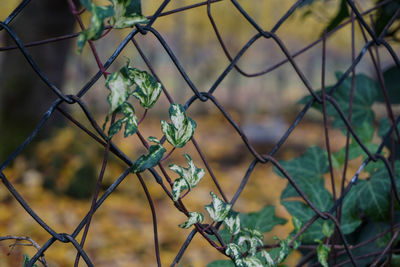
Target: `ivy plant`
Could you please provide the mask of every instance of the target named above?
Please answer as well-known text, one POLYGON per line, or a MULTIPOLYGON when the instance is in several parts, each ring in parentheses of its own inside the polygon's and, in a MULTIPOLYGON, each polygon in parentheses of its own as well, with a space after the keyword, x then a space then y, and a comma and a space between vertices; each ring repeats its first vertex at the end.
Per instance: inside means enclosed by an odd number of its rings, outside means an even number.
MULTIPOLYGON (((317 255, 316 260, 324 267, 330 266, 329 258, 330 248, 328 241, 334 233, 334 224, 328 220, 318 219, 295 239, 303 225, 315 216, 315 212, 302 199, 289 182, 280 197, 281 204, 292 216, 293 231, 284 239, 275 238, 275 247, 267 249, 264 245, 264 233, 270 232, 275 226, 286 224, 287 220, 276 216, 275 207, 267 205, 257 212, 241 213, 233 210, 232 204, 224 201, 217 194, 210 192, 212 202, 204 207, 209 219, 199 211, 184 211, 188 219, 177 226, 186 229, 196 226, 201 228, 205 226, 218 228, 218 238, 213 234, 208 234, 210 239, 221 243, 221 250, 230 260, 219 260, 209 263, 208 267, 236 266, 241 267, 266 266, 280 266, 292 251, 297 249, 302 245, 315 245, 317 255), (210 224, 202 224, 206 220, 210 220, 210 224)), ((381 162, 367 164, 364 170, 368 177, 358 181, 343 200, 340 227, 344 235, 357 243, 365 241, 369 236, 383 231, 390 226, 390 200, 391 185, 385 165, 381 162)), ((103 127, 104 129, 111 117, 115 116, 108 130, 108 138, 112 139, 124 126, 124 138, 137 133, 139 126, 132 99, 138 101, 140 106, 146 110, 152 108, 160 97, 162 86, 155 78, 146 71, 131 67, 129 61, 121 69, 107 76, 105 85, 109 92, 107 99, 110 107, 103 127)), ((301 156, 280 163, 308 198, 320 211, 329 212, 334 203, 332 194, 327 188, 324 177, 330 169, 327 151, 323 147, 314 146, 309 148, 301 156)), ((374 126, 375 114, 372 108, 375 102, 382 102, 383 98, 375 81, 366 75, 358 74, 355 78, 351 123, 360 139, 373 154, 379 148, 375 140, 383 137, 390 127, 389 120, 381 120, 377 131, 374 126)), ((151 136, 147 139, 154 144, 148 147, 147 153, 138 157, 131 167, 131 173, 140 173, 156 166, 165 159, 164 155, 167 151, 163 144, 165 139, 175 148, 183 148, 193 137, 197 125, 195 121, 186 114, 185 107, 177 103, 172 103, 169 108, 170 122, 160 121, 161 130, 165 137, 160 140, 151 136)), ((81 0, 82 5, 92 14, 89 29, 80 33, 77 45, 80 52, 87 40, 95 40, 101 37, 106 26, 119 29, 133 26, 138 23, 146 23, 148 19, 141 14, 141 0, 111 0, 109 5, 103 6, 97 5, 88 0, 81 0)), ((181 200, 197 186, 206 173, 204 169, 197 167, 190 155, 184 154, 189 167, 170 164, 169 169, 178 175, 171 186, 172 200, 176 206, 181 205, 181 200)), ((351 79, 348 78, 331 94, 347 117, 350 111, 351 79)), ((327 102, 326 113, 333 127, 341 129, 346 135, 346 127, 334 106, 327 102)), ((348 150, 348 160, 359 158, 365 159, 367 155, 356 142, 355 138, 351 138, 348 150)), ((332 166, 337 171, 344 167, 346 157, 346 147, 331 154, 332 166)), ((394 94, 398 88, 398 79, 386 73, 399 71, 390 69, 383 74, 385 81, 392 78, 395 82, 388 82, 387 86, 390 94, 394 94)), ((354 255, 375 251, 383 243, 379 239, 371 245, 353 249, 354 255)), ((342 0, 338 12, 332 23, 332 28, 349 15, 342 0)), ((400 186, 400 165, 396 161, 394 170, 397 186, 400 186)), ((312 107, 322 113, 322 105, 316 103, 312 107)), ((300 104, 310 101, 311 95, 299 100, 300 104)), ((276 173, 285 179, 284 174, 275 168, 276 173)), ((311 0, 303 2, 303 6, 313 4, 311 0)), ((339 81, 343 74, 338 72, 336 76, 339 81)), ((369 264, 366 260, 361 260, 360 265, 369 264)), ((24 266, 30 258, 25 255, 24 266)), ((325 89, 329 92, 334 86, 329 86, 325 89)), ((394 215, 398 216, 399 204, 394 215)))

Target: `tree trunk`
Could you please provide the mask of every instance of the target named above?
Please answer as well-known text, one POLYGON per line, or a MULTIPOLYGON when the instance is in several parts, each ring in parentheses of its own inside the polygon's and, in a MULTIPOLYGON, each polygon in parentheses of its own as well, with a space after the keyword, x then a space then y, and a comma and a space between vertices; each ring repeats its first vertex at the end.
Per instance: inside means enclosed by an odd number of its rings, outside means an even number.
MULTIPOLYGON (((57 97, 31 68, 19 50, 1 51, 0 80, 0 157, 1 161, 23 141, 31 132, 49 106, 57 97)), ((40 1, 31 1, 25 8, 9 25, 15 32, 23 43, 40 40, 73 32, 75 20, 69 9, 67 1, 51 0, 42 0, 40 1)), ((41 70, 49 80, 59 88, 62 86, 64 77, 64 68, 72 40, 68 40, 32 47, 27 49, 41 70)), ((60 122, 60 117, 56 116, 49 120, 38 138, 46 136, 50 128, 60 122)), ((15 44, 4 29, 1 34, 6 46, 15 44)))

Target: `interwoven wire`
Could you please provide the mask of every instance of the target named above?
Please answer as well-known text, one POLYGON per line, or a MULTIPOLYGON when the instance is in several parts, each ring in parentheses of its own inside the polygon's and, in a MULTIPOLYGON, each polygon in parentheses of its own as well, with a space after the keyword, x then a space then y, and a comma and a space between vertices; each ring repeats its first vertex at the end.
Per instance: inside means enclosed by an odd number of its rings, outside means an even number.
MULTIPOLYGON (((384 143, 390 139, 400 119, 400 117, 394 118, 390 99, 386 98, 386 105, 392 126, 383 139, 377 151, 369 151, 357 135, 352 126, 351 121, 345 114, 331 95, 348 77, 354 76, 354 69, 364 56, 369 53, 378 77, 382 77, 381 68, 372 49, 378 46, 384 47, 389 53, 395 64, 400 68, 400 60, 390 44, 385 41, 385 35, 400 13, 400 9, 397 10, 380 35, 376 35, 372 27, 366 21, 366 16, 378 8, 388 4, 391 0, 383 1, 374 7, 361 13, 353 0, 346 0, 352 14, 351 18, 307 46, 292 54, 288 50, 283 42, 275 32, 297 10, 304 0, 297 0, 270 30, 263 29, 257 23, 236 0, 229 1, 257 32, 234 56, 229 52, 221 36, 212 14, 212 5, 223 0, 209 0, 168 11, 163 11, 171 0, 164 0, 146 25, 137 25, 123 40, 104 64, 99 61, 96 50, 92 42, 88 43, 99 65, 99 70, 75 95, 66 95, 49 80, 32 58, 25 48, 76 37, 77 33, 39 41, 23 44, 9 25, 31 1, 23 0, 4 21, 0 22, 0 30, 5 30, 15 42, 16 46, 0 47, 0 51, 19 49, 28 63, 47 86, 59 97, 48 109, 36 127, 21 145, 0 164, 0 176, 5 187, 35 221, 51 236, 30 260, 27 266, 31 266, 39 260, 46 265, 42 257, 46 251, 57 241, 64 243, 70 243, 77 249, 76 266, 81 256, 88 266, 94 266, 84 247, 85 238, 93 215, 96 211, 130 173, 130 167, 134 161, 123 153, 120 148, 109 140, 81 98, 89 91, 102 75, 107 75, 106 71, 125 48, 128 43, 132 42, 154 77, 162 84, 150 62, 134 38, 136 35, 150 34, 155 36, 193 93, 191 98, 183 106, 188 110, 194 101, 206 102, 211 101, 236 131, 254 158, 250 165, 232 199, 228 199, 225 194, 205 157, 200 144, 193 137, 192 141, 205 166, 223 199, 234 206, 257 164, 272 164, 281 171, 303 199, 315 211, 315 216, 306 223, 295 237, 294 240, 319 218, 332 221, 335 225, 343 246, 337 249, 337 254, 347 253, 349 259, 336 265, 340 266, 350 262, 356 267, 358 258, 374 257, 376 263, 385 256, 392 253, 391 247, 399 232, 399 222, 392 223, 390 231, 392 233, 391 240, 383 249, 374 253, 355 257, 352 253, 352 249, 366 245, 379 237, 378 236, 366 242, 350 247, 340 227, 336 214, 344 199, 357 180, 360 173, 369 162, 380 160, 384 162, 390 175, 393 196, 391 200, 392 205, 395 198, 400 200, 396 187, 392 168, 388 158, 381 155, 384 143), (35 212, 7 178, 3 171, 35 138, 45 124, 56 110, 106 149, 102 168, 95 191, 91 208, 72 233, 58 233, 39 216, 35 212), (327 101, 337 110, 348 130, 347 139, 351 135, 368 156, 338 197, 329 211, 321 211, 311 202, 295 181, 273 156, 282 146, 315 102, 325 105, 327 101), (290 64, 313 98, 304 107, 287 130, 271 150, 264 154, 258 153, 250 143, 246 135, 214 95, 220 84, 234 68, 242 75, 249 78, 264 75, 287 63, 290 64), (195 86, 164 38, 153 26, 157 18, 201 6, 207 6, 207 14, 220 45, 230 63, 207 91, 201 91, 195 86), (334 86, 320 96, 311 85, 295 61, 295 57, 323 42, 322 63, 322 78, 325 71, 325 40, 345 25, 359 23, 365 42, 359 54, 354 56, 350 65, 334 86), (250 47, 261 38, 272 39, 287 58, 269 68, 256 73, 249 73, 239 67, 237 63, 250 47), (108 153, 112 153, 126 163, 126 169, 100 197, 99 189, 107 162, 108 153), (94 130, 87 129, 67 111, 61 107, 62 103, 78 106, 84 113, 94 130), (84 230, 83 237, 80 242, 75 238, 84 230)), ((208 237, 214 234, 220 225, 212 226, 197 224, 186 239, 170 266, 176 266, 195 235, 199 233, 212 245, 223 254, 224 250, 208 237)), ((141 183, 152 212, 154 235, 154 244, 157 264, 161 267, 156 215, 151 195, 141 174, 135 174, 141 183)), ((148 169, 171 200, 173 198, 170 192, 172 183, 161 162, 158 166, 162 174, 154 168, 148 169)), ((72 13, 80 23, 81 12, 77 11, 73 2, 68 0, 72 13)), ((163 91, 170 103, 175 102, 163 85, 163 91)), ((188 213, 183 203, 179 201, 177 207, 181 212, 188 213)), ((149 146, 139 131, 137 133, 144 146, 149 146)), ((309 257, 305 257, 300 264, 307 264, 315 253, 309 257)), ((387 95, 384 84, 380 78, 380 85, 384 95, 387 95)), ((324 125, 326 133, 329 131, 325 118, 324 125)), ((327 147, 329 152, 329 136, 326 134, 327 147)), ((265 247, 275 247, 275 243, 265 247)))

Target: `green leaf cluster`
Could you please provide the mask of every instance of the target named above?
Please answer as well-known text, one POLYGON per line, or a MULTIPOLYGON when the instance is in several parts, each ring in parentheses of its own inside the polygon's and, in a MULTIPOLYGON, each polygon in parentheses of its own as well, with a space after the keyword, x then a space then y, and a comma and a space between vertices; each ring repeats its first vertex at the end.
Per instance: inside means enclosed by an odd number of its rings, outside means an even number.
POLYGON ((124 136, 127 137, 137 132, 137 119, 134 108, 128 101, 129 97, 132 95, 136 97, 144 109, 149 109, 155 104, 159 97, 161 92, 161 84, 156 81, 154 77, 149 74, 145 71, 141 71, 135 68, 129 66, 129 60, 126 65, 118 71, 111 74, 107 77, 106 86, 110 91, 110 93, 107 98, 110 108, 108 115, 107 115, 105 124, 107 123, 111 114, 115 112, 122 114, 123 118, 119 119, 110 126, 108 133, 108 137, 110 138, 121 130, 122 126, 125 124, 124 136), (137 87, 133 91, 133 86, 137 87))

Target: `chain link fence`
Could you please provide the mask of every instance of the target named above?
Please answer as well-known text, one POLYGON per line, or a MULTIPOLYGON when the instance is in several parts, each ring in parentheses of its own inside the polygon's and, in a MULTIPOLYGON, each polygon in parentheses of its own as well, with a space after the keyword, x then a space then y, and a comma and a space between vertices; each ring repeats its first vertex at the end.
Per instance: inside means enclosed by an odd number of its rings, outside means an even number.
MULTIPOLYGON (((381 259, 396 252, 393 246, 399 232, 399 222, 393 219, 390 230, 391 236, 383 249, 377 253, 354 256, 352 250, 380 238, 377 236, 363 244, 350 245, 342 231, 338 216, 344 200, 355 185, 362 170, 369 162, 383 161, 390 175, 392 191, 390 201, 392 207, 395 201, 400 200, 396 185, 391 158, 382 156, 381 151, 388 140, 397 140, 398 135, 396 126, 400 119, 395 117, 389 97, 385 101, 389 119, 392 125, 376 151, 371 151, 363 142, 352 126, 351 117, 348 118, 332 94, 347 78, 355 75, 355 68, 363 58, 369 55, 374 63, 377 77, 383 76, 375 47, 383 47, 388 52, 396 65, 400 68, 400 62, 396 53, 390 44, 384 38, 400 13, 400 8, 396 11, 378 36, 366 16, 393 1, 380 1, 375 7, 363 12, 358 9, 355 1, 346 0, 348 7, 351 11, 351 18, 328 32, 324 33, 322 37, 295 53, 291 53, 276 32, 299 8, 306 1, 302 0, 296 1, 270 30, 262 28, 246 11, 237 0, 231 0, 230 3, 256 32, 236 54, 232 54, 227 47, 213 16, 212 5, 223 0, 207 0, 165 12, 170 0, 164 0, 146 25, 137 25, 123 40, 103 65, 98 58, 99 71, 75 94, 67 95, 50 81, 35 62, 25 47, 38 46, 75 37, 79 34, 71 34, 25 44, 21 42, 18 35, 12 28, 12 22, 28 5, 31 0, 24 0, 17 7, 4 21, 0 22, 0 30, 5 31, 15 42, 15 46, 0 47, 0 51, 5 52, 17 48, 24 56, 27 62, 43 82, 58 98, 47 110, 37 126, 20 146, 0 164, 0 176, 4 186, 14 198, 25 210, 51 237, 40 246, 28 237, 4 236, 0 240, 26 240, 36 247, 38 251, 28 262, 26 266, 32 266, 38 261, 47 266, 44 256, 45 252, 56 242, 73 244, 77 252, 76 265, 81 257, 88 266, 94 265, 84 247, 84 243, 93 215, 129 174, 134 160, 125 155, 118 146, 110 142, 82 98, 93 86, 114 62, 128 44, 132 43, 154 77, 162 84, 150 61, 135 40, 135 36, 144 34, 153 35, 161 45, 192 92, 192 96, 183 106, 189 110, 194 102, 211 102, 236 131, 254 158, 232 199, 227 197, 203 152, 204 148, 194 137, 191 141, 195 147, 212 179, 224 201, 234 205, 244 189, 248 180, 257 164, 272 164, 283 174, 315 214, 302 228, 293 239, 297 238, 318 219, 329 220, 334 223, 338 237, 331 243, 332 247, 339 245, 334 255, 348 254, 348 261, 337 262, 335 266, 341 266, 349 263, 358 266, 357 261, 361 258, 374 258, 374 264, 378 264, 381 259), (78 128, 87 134, 96 142, 104 146, 104 157, 103 164, 93 198, 91 208, 72 233, 61 233, 56 231, 41 218, 13 185, 3 172, 32 142, 41 131, 48 120, 57 112, 61 114, 78 128), (367 155, 358 170, 344 187, 341 193, 335 198, 334 205, 328 210, 319 210, 297 184, 295 180, 274 157, 311 108, 316 103, 323 105, 330 103, 339 115, 348 132, 347 139, 351 136, 367 155), (220 102, 215 94, 220 85, 231 71, 236 71, 248 78, 257 77, 271 72, 283 64, 290 64, 311 97, 272 149, 260 155, 253 146, 246 135, 220 102), (158 18, 202 6, 207 6, 207 15, 217 39, 229 63, 223 72, 205 92, 196 87, 165 39, 152 25, 158 18), (349 67, 340 77, 336 84, 325 91, 324 79, 325 71, 325 42, 335 32, 341 30, 347 23, 352 25, 353 58, 349 67), (285 56, 284 60, 260 72, 251 73, 238 66, 238 62, 246 52, 259 39, 272 39, 285 56), (322 56, 322 95, 316 92, 296 62, 296 57, 322 43, 323 47, 322 56), (99 190, 110 152, 126 163, 126 168, 100 196, 99 190), (88 129, 66 109, 64 105, 73 105, 82 110, 90 122, 92 129, 88 129), (354 42, 354 26, 357 22, 364 35, 365 42, 359 54, 355 55, 354 42), (76 237, 83 232, 83 236, 80 241, 76 237)), ((220 225, 215 226, 201 225, 190 232, 171 265, 176 267, 195 235, 200 234, 207 239, 217 231, 220 225)), ((154 244, 157 264, 161 266, 156 213, 151 195, 141 174, 135 174, 140 181, 151 209, 154 233, 154 244)), ((158 169, 152 167, 149 171, 171 199, 170 189, 171 181, 161 162, 158 169)), ((299 265, 310 263, 315 264, 316 247, 300 261, 299 265)), ((72 13, 81 24, 81 12, 77 11, 73 2, 69 1, 72 13)), ((329 156, 329 131, 324 108, 324 126, 326 133, 326 142, 329 156)), ((163 92, 171 104, 175 100, 163 85, 163 92)), ((149 147, 139 130, 137 134, 142 141, 144 147, 149 147)), ((94 56, 98 57, 95 47, 91 42, 90 47, 94 56)), ((380 78, 382 92, 387 96, 385 85, 380 78)), ((186 210, 181 202, 178 210, 186 210)), ((265 247, 273 247, 277 244, 266 244, 265 247)), ((351 106, 354 99, 349 99, 351 106)))

